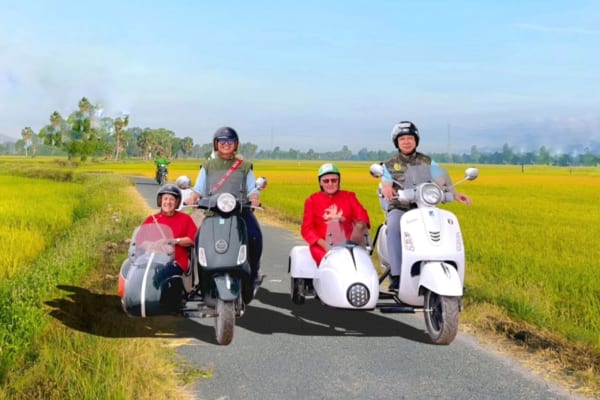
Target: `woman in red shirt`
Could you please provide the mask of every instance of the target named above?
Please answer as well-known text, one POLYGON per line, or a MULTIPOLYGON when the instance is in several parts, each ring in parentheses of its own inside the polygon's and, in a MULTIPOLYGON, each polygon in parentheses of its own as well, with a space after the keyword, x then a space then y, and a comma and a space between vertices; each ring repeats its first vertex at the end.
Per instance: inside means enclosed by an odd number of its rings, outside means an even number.
POLYGON ((170 227, 174 235, 175 253, 175 260, 184 273, 187 273, 189 269, 189 255, 188 248, 194 245, 194 240, 197 231, 197 227, 190 215, 176 210, 182 202, 181 192, 177 186, 171 184, 167 184, 160 189, 157 194, 157 204, 161 210, 156 214, 151 215, 142 223, 145 224, 157 223, 166 225, 170 227))
POLYGON ((328 221, 339 220, 346 237, 356 242, 361 243, 370 226, 370 221, 366 210, 359 201, 354 192, 340 190, 341 180, 340 172, 337 166, 329 163, 322 165, 319 169, 318 176, 320 191, 312 194, 305 200, 303 219, 301 230, 302 237, 307 241, 312 256, 318 265, 329 248, 326 238, 328 221))

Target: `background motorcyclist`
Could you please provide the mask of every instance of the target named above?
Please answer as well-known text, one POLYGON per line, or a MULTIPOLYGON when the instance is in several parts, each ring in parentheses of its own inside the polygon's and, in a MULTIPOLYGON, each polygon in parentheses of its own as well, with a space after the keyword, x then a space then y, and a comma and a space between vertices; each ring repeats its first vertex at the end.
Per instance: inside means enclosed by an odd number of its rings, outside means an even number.
MULTIPOLYGON (((391 277, 390 290, 398 290, 402 261, 402 246, 397 244, 402 243, 400 232, 400 218, 407 211, 415 207, 417 205, 403 202, 396 198, 396 194, 403 184, 408 166, 425 165, 431 165, 436 163, 430 157, 416 150, 420 139, 419 129, 410 121, 401 121, 394 125, 391 134, 392 141, 398 152, 389 159, 383 163, 384 172, 381 182, 381 194, 387 203, 387 237, 391 269, 391 277)), ((462 203, 471 204, 471 200, 467 195, 460 193, 455 193, 454 198, 462 203)))
MULTIPOLYGON (((260 206, 259 191, 256 187, 256 180, 251 163, 244 160, 237 152, 239 141, 239 137, 236 131, 230 127, 221 127, 213 134, 213 148, 215 156, 203 162, 191 195, 189 199, 189 203, 195 203, 204 196, 227 192, 236 195, 241 194, 242 205, 260 206)), ((246 224, 249 243, 249 261, 255 286, 259 285, 262 278, 260 271, 260 260, 262 253, 263 242, 260 227, 252 209, 248 207, 243 207, 242 216, 246 224)))
POLYGON ((347 237, 360 244, 364 244, 364 237, 370 226, 369 216, 365 208, 359 201, 354 192, 340 190, 341 182, 341 175, 338 167, 327 162, 318 169, 318 180, 321 191, 311 194, 305 201, 303 219, 301 227, 301 234, 308 244, 312 256, 318 266, 329 247, 326 237, 327 233, 327 223, 332 219, 338 219, 347 237))
POLYGON ((181 271, 173 270, 174 273, 188 272, 189 268, 189 255, 188 248, 194 245, 194 239, 196 235, 197 227, 190 215, 177 211, 182 199, 181 192, 177 186, 172 184, 168 184, 161 187, 157 193, 157 206, 161 208, 158 213, 148 216, 142 224, 151 224, 156 223, 166 225, 170 227, 174 235, 175 261, 176 265, 174 267, 181 271))
POLYGON ((166 166, 171 163, 170 162, 167 157, 163 155, 161 151, 158 151, 155 159, 154 162, 156 166, 156 180, 159 181, 159 168, 160 164, 165 166, 165 171, 168 173, 167 167, 166 166))

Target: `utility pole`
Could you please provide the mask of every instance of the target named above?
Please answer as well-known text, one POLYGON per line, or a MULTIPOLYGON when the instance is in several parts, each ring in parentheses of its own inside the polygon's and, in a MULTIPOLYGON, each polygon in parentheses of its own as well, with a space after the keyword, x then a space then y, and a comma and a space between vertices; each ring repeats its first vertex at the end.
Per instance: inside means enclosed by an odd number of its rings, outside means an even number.
POLYGON ((452 162, 451 145, 451 127, 449 123, 448 122, 448 126, 447 137, 448 135, 447 144, 447 150, 448 162, 450 163, 452 162))

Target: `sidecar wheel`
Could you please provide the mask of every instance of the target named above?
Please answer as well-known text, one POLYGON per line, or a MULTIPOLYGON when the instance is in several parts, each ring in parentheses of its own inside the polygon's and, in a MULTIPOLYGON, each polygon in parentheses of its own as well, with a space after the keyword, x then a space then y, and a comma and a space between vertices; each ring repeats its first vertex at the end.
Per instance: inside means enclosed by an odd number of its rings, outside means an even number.
POLYGON ((441 296, 428 290, 424 294, 424 306, 426 310, 424 313, 425 322, 427 331, 434 344, 446 345, 452 342, 457 335, 458 327, 458 316, 460 303, 460 299, 456 297, 441 296))
POLYGON ((215 324, 215 334, 218 344, 223 345, 227 345, 231 343, 234 334, 235 318, 235 306, 233 301, 224 301, 217 298, 215 324))
POLYGON ((291 278, 291 295, 293 303, 297 305, 302 305, 305 303, 304 288, 305 284, 304 279, 300 278, 291 278))

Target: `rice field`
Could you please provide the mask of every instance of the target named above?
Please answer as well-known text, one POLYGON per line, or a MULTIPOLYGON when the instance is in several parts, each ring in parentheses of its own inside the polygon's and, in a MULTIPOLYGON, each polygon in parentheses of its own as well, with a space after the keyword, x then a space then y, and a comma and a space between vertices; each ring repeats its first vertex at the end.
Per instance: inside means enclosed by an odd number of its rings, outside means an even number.
MULTIPOLYGON (((473 201, 472 207, 454 203, 443 206, 457 214, 462 228, 467 254, 466 289, 465 303, 488 303, 497 305, 514 318, 525 321, 559 334, 574 342, 582 342, 600 350, 600 279, 597 273, 600 257, 598 242, 600 235, 600 169, 532 166, 496 166, 480 165, 480 178, 459 186, 459 191, 469 194, 473 201)), ((4 222, 0 229, 1 276, 8 276, 32 257, 69 221, 74 211, 72 197, 77 195, 77 189, 65 182, 43 183, 19 178, 19 193, 8 191, 0 202, 0 216, 4 222), (16 253, 23 254, 24 258, 14 262, 16 253)), ((266 212, 283 219, 299 228, 305 197, 318 189, 317 179, 318 161, 259 161, 254 163, 255 175, 268 177, 269 185, 261 196, 266 212)), ((342 189, 354 191, 370 213, 373 234, 384 217, 375 194, 378 182, 368 172, 369 163, 338 162, 342 175, 342 189)), ((90 163, 78 166, 80 171, 108 171, 126 175, 153 177, 155 168, 150 160, 113 163, 90 163)), ((184 173, 195 181, 200 160, 174 160, 169 167, 169 181, 184 173)), ((449 165, 448 170, 455 181, 461 178, 466 165, 449 165)), ((0 184, 5 187, 18 184, 9 176, 0 175, 0 184)))
POLYGON ((70 226, 79 203, 78 197, 83 189, 81 185, 71 182, 57 182, 44 179, 0 175, 0 185, 3 189, 3 195, 0 200, 0 266, 0 278, 9 278, 21 268, 26 268, 39 254, 48 245, 65 229, 70 226))

